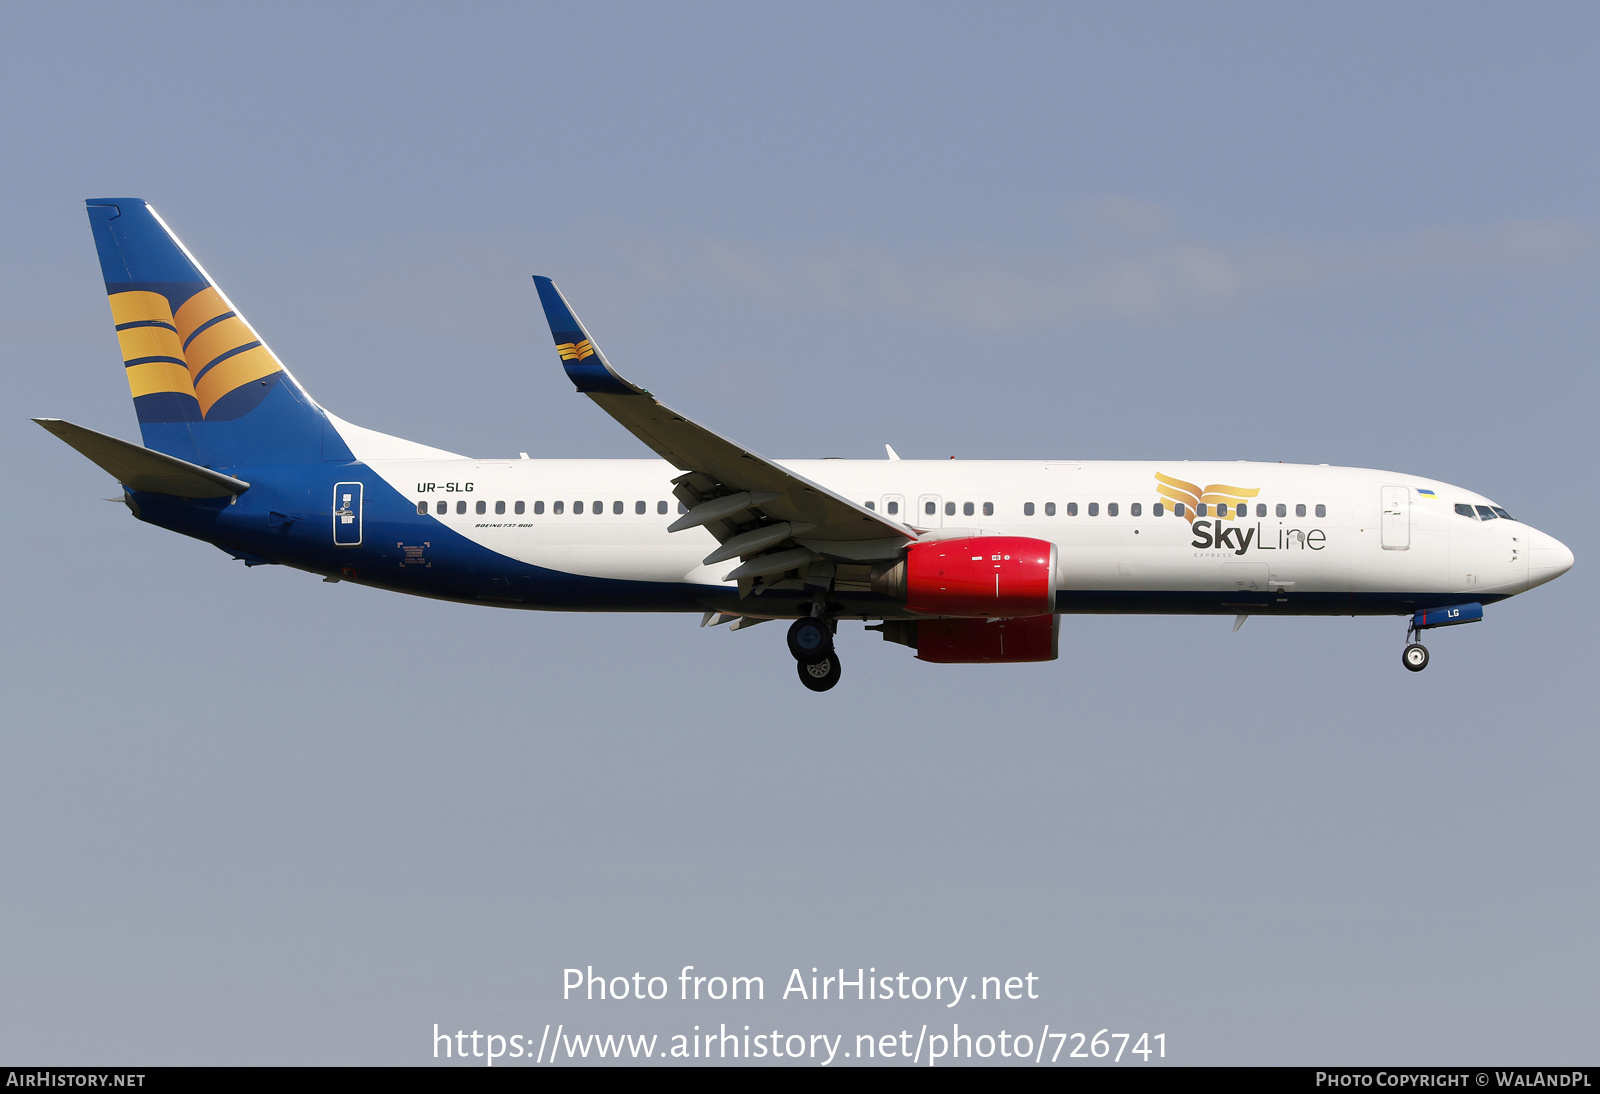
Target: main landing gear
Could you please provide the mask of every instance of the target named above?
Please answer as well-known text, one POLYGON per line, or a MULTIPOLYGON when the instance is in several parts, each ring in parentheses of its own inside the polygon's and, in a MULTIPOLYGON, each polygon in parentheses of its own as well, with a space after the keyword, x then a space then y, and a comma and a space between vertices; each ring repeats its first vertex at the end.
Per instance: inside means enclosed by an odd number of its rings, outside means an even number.
POLYGON ((807 689, 817 692, 827 691, 836 685, 840 676, 840 662, 833 645, 833 627, 828 621, 817 617, 797 619, 789 629, 787 638, 789 649, 796 661, 799 679, 807 689))

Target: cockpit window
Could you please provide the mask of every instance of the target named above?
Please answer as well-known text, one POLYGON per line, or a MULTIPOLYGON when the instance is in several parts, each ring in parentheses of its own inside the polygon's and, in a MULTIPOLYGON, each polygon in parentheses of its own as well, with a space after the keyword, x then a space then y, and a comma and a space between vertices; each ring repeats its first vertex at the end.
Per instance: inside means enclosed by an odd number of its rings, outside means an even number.
POLYGON ((1486 521, 1496 519, 1497 515, 1491 507, 1479 504, 1476 508, 1479 518, 1486 521))
POLYGON ((1472 505, 1464 503, 1456 503, 1453 508, 1457 514, 1473 519, 1477 519, 1473 509, 1472 505))
POLYGON ((1515 520, 1505 509, 1497 506, 1491 506, 1496 515, 1502 519, 1515 520))

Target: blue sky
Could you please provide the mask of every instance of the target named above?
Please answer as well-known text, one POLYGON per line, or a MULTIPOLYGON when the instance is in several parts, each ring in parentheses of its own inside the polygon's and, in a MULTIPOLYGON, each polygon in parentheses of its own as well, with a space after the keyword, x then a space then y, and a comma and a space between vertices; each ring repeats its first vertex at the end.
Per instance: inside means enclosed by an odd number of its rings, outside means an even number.
POLYGON ((559 1021, 603 1031, 753 1020, 848 1031, 931 1020, 923 1009, 828 1014, 561 1003, 562 967, 753 969, 775 982, 800 965, 1039 973, 1044 996, 993 1021, 1163 1031, 1182 1063, 1536 1062, 1592 1056, 1597 959, 1590 564, 1596 519, 1584 497, 1600 349, 1594 12, 1586 5, 682 5, 121 6, 14 5, 0 50, 7 207, 0 345, 11 363, 2 451, 25 482, 8 507, 0 911, 0 1056, 43 1063, 425 1062, 431 1025, 517 1031, 559 1021), (1054 665, 936 668, 859 632, 841 634, 845 680, 822 704, 798 693, 779 632, 701 632, 690 617, 564 617, 433 604, 238 562, 130 520, 103 474, 25 419, 46 414, 135 437, 81 200, 122 194, 150 199, 319 401, 350 421, 474 455, 638 457, 641 445, 569 389, 547 342, 528 275, 553 275, 618 368, 686 411, 773 456, 1015 458, 1277 459, 1394 468, 1475 488, 1575 549, 1573 573, 1436 640, 1428 673, 1402 671, 1400 620, 1251 620, 1068 617, 1054 665))

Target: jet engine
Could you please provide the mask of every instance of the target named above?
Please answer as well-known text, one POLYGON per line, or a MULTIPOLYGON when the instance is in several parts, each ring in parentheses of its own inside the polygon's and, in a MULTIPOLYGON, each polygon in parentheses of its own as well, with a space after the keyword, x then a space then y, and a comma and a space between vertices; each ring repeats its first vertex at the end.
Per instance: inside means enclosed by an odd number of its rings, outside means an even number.
POLYGON ((987 536, 917 542, 908 547, 902 559, 875 577, 873 590, 902 600, 907 611, 922 615, 950 617, 1011 618, 1043 616, 1054 612, 1058 553, 1052 542, 1023 537, 987 536))

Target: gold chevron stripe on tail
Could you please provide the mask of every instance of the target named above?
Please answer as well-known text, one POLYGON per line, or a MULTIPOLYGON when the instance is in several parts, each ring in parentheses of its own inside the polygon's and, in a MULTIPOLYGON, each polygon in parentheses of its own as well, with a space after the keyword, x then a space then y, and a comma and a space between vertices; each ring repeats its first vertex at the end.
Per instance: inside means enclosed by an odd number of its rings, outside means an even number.
POLYGON ((562 360, 584 360, 595 353, 591 340, 586 339, 576 343, 564 343, 557 346, 558 354, 562 360))
POLYGON ((167 299, 159 293, 137 290, 112 294, 108 298, 132 396, 168 393, 195 395, 191 377, 185 365, 181 343, 167 299))
POLYGON ((175 315, 176 334, 184 342, 183 355, 194 384, 193 390, 204 416, 220 398, 241 386, 281 371, 282 366, 264 345, 259 344, 259 339, 242 317, 232 313, 231 307, 215 288, 208 286, 184 302, 175 315))

